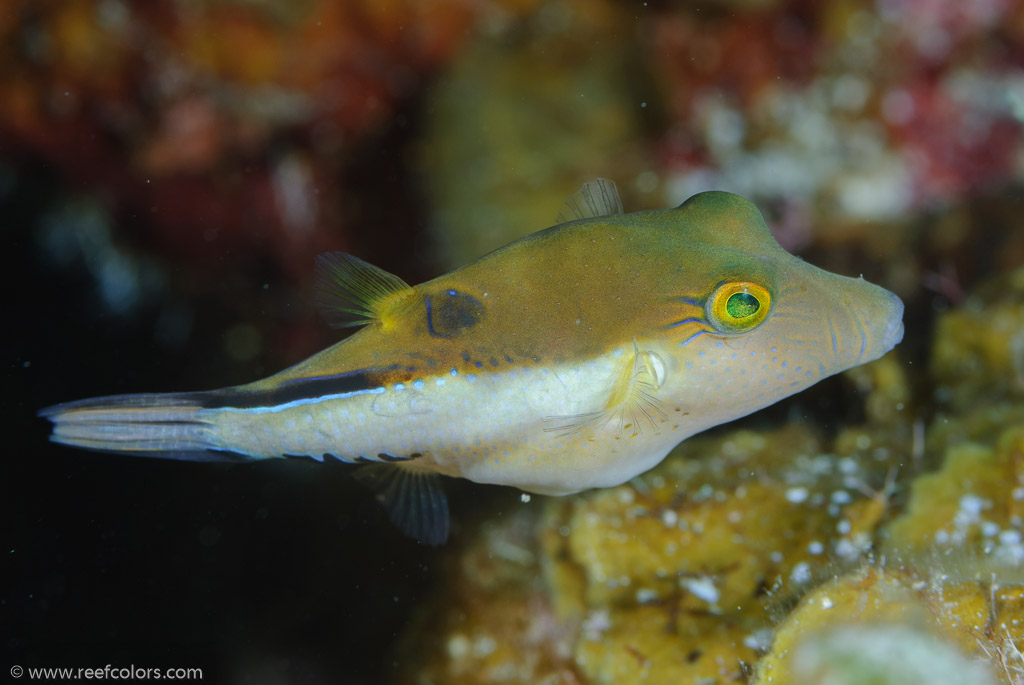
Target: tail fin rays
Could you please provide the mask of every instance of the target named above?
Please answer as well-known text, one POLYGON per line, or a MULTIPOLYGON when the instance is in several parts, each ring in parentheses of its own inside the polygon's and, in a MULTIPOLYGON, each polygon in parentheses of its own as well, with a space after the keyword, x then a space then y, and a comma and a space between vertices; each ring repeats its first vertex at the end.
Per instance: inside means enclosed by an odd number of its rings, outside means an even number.
POLYGON ((135 394, 100 397, 55 405, 41 410, 38 415, 53 422, 51 441, 90 450, 193 461, 241 461, 247 457, 223 449, 216 444, 210 422, 203 417, 204 405, 209 393, 182 393, 178 394, 135 394))

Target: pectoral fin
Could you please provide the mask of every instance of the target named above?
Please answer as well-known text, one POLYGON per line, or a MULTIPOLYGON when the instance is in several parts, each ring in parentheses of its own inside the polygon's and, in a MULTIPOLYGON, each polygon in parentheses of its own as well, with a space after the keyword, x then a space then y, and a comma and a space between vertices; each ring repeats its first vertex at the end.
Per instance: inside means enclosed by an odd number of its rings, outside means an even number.
POLYGON ((343 252, 323 253, 317 257, 315 277, 315 289, 318 306, 328 323, 336 327, 358 326, 378 322, 387 329, 404 308, 416 295, 416 291, 400 278, 358 258, 343 252))
POLYGON ((656 353, 640 350, 634 341, 634 356, 624 364, 621 372, 611 388, 605 407, 598 411, 569 416, 548 418, 545 430, 568 434, 573 434, 587 429, 596 431, 611 423, 616 431, 616 437, 637 437, 647 428, 657 431, 659 421, 665 418, 666 414, 656 393, 665 381, 666 368, 663 360, 656 353))
POLYGON ((441 475, 405 468, 400 464, 369 464, 356 469, 353 475, 357 480, 375 493, 377 499, 387 511, 390 519, 402 532, 418 541, 431 546, 441 545, 447 540, 449 533, 449 511, 446 497, 441 486, 441 475))

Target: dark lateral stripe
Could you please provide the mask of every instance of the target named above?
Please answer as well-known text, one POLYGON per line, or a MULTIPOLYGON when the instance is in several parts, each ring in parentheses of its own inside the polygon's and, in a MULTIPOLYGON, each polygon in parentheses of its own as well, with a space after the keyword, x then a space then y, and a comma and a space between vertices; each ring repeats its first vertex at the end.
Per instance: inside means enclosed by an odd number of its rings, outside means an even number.
POLYGON ((338 395, 372 389, 381 386, 381 372, 390 369, 374 369, 349 372, 330 376, 296 379, 286 381, 274 388, 261 391, 244 390, 239 388, 230 388, 213 392, 209 396, 203 406, 207 408, 223 408, 228 407, 241 409, 276 406, 299 400, 316 398, 328 395, 338 395))

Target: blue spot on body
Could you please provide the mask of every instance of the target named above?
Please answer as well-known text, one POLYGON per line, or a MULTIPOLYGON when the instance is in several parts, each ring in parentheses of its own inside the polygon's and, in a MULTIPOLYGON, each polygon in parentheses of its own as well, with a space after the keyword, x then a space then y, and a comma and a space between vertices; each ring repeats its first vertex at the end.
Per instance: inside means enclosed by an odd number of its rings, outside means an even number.
POLYGON ((400 391, 404 390, 404 384, 400 383, 396 383, 393 390, 401 392, 400 391))
POLYGON ((692 361, 687 361, 685 365, 686 370, 691 370, 695 367, 694 366, 692 361))
POLYGON ((424 384, 422 380, 417 380, 413 382, 413 387, 418 390, 423 388, 424 384))
POLYGON ((450 373, 451 376, 457 376, 458 372, 456 368, 452 367, 454 368, 451 368, 450 373))
POLYGON ((479 361, 474 362, 474 364, 477 368, 481 368, 483 365, 483 363, 479 361))
POLYGON ((751 351, 750 354, 751 357, 756 357, 756 351, 751 351))
POLYGON ((719 341, 716 345, 718 348, 722 348, 723 346, 723 342, 719 341))
POLYGON ((777 347, 772 347, 771 350, 771 352, 777 352, 777 347))
POLYGON ((782 367, 787 367, 788 365, 788 361, 783 361, 781 364, 782 367))
POLYGON ((504 358, 506 362, 510 364, 513 363, 513 359, 510 356, 506 355, 505 354, 504 358))

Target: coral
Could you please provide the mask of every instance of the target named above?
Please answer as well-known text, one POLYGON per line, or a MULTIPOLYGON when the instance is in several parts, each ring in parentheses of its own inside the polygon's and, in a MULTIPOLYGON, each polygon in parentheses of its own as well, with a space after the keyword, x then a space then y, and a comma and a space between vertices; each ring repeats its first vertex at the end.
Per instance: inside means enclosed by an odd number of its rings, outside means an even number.
POLYGON ((953 552, 967 556, 973 566, 1003 575, 1010 569, 1010 581, 1024 584, 1024 489, 1024 428, 1018 426, 1004 429, 994 447, 969 441, 949 446, 941 470, 916 478, 911 487, 911 495, 905 512, 890 523, 884 531, 886 554, 915 559, 931 553, 939 556, 953 552))
POLYGON ((783 3, 756 13, 725 14, 680 8, 662 13, 652 27, 649 60, 674 125, 662 137, 662 178, 670 200, 681 200, 698 190, 724 186, 754 198, 762 206, 775 208, 784 231, 800 241, 853 219, 896 220, 1021 178, 1017 159, 1023 142, 1019 116, 1006 92, 1021 88, 1014 64, 1021 52, 1021 36, 1005 29, 1020 12, 1009 2, 981 2, 976 12, 952 1, 871 3, 861 0, 813 4, 783 3))
POLYGON ((425 614, 429 616, 411 635, 429 636, 456 649, 424 650, 417 636, 408 639, 417 646, 402 658, 412 673, 430 674, 423 682, 440 682, 458 672, 465 683, 532 682, 522 674, 503 680, 492 675, 504 656, 481 655, 468 647, 482 634, 520 653, 524 663, 547 663, 550 682, 732 682, 743 677, 768 644, 775 614, 837 565, 854 562, 871 544, 871 533, 887 511, 884 499, 856 492, 864 482, 881 482, 891 465, 881 445, 840 456, 825 453, 820 437, 806 425, 794 424, 773 432, 734 431, 719 437, 697 437, 686 442, 661 466, 625 485, 565 499, 547 499, 539 525, 540 545, 521 542, 530 565, 519 580, 485 590, 478 585, 494 574, 477 572, 473 561, 505 536, 493 533, 473 538, 458 564, 460 571, 425 614), (559 637, 555 651, 550 637, 540 646, 526 644, 538 621, 559 637), (519 601, 491 605, 489 597, 519 597, 519 601), (534 623, 517 617, 528 611, 534 623), (546 649, 543 660, 535 652, 546 649))
POLYGON ((990 403, 998 399, 1024 399, 1024 267, 1011 272, 988 283, 960 307, 939 318, 931 358, 932 372, 938 383, 938 399, 962 411, 983 402, 990 403))
POLYGON ((825 583, 804 597, 776 631, 771 652, 759 662, 753 684, 794 683, 878 684, 919 682, 995 684, 992 667, 999 664, 982 665, 987 647, 1003 648, 1003 632, 996 630, 989 636, 988 619, 992 610, 1002 609, 999 618, 1004 626, 1018 624, 1023 617, 1019 589, 991 588, 991 593, 973 583, 956 583, 937 578, 929 583, 908 572, 881 571, 868 567, 825 583))
POLYGON ((537 524, 537 507, 525 507, 509 515, 483 523, 458 556, 448 560, 444 575, 448 581, 434 602, 421 608, 418 619, 409 627, 400 645, 394 682, 421 685, 465 685, 503 683, 554 685, 561 683, 578 683, 571 658, 573 641, 578 626, 556 616, 542 579, 540 551, 533 531, 537 524))

